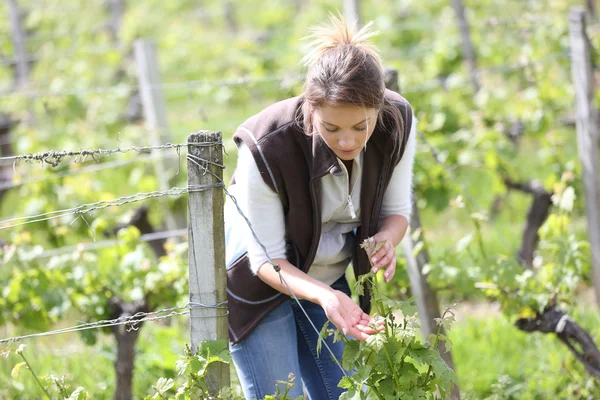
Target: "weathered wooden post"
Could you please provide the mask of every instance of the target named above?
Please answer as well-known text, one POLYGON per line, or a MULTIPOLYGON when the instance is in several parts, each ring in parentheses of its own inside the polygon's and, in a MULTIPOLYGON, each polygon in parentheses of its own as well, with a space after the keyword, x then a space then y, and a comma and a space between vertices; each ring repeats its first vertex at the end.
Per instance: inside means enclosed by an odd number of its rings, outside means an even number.
POLYGON ((588 235, 592 256, 592 265, 594 284, 597 303, 600 305, 600 184, 598 158, 598 142, 599 138, 597 113, 594 104, 594 92, 595 94, 589 39, 586 33, 585 9, 578 7, 572 9, 569 15, 569 25, 573 83, 575 90, 577 117, 576 121, 578 150, 581 163, 585 193, 585 203, 587 218, 588 235))
MULTIPOLYGON (((159 146, 170 142, 169 137, 169 131, 166 114, 166 107, 163 94, 158 66, 158 61, 154 44, 147 40, 139 39, 134 42, 134 50, 138 81, 139 88, 143 106, 144 117, 150 133, 151 142, 153 146, 159 146)), ((163 159, 157 158, 155 164, 155 169, 159 187, 162 192, 171 188, 169 182, 169 169, 163 159)), ((165 206, 165 221, 166 225, 169 230, 175 230, 177 226, 175 219, 172 213, 165 206)))
POLYGON ((476 57, 474 48, 470 33, 470 28, 465 13, 465 8, 462 0, 451 0, 451 4, 455 12, 458 21, 458 25, 461 37, 461 43, 463 58, 469 69, 471 79, 475 92, 479 92, 480 86, 478 77, 476 57))
POLYGON ((29 67, 29 60, 27 54, 25 39, 25 32, 23 26, 20 8, 15 0, 8 0, 8 4, 10 20, 12 39, 15 55, 15 84, 16 88, 21 88, 28 84, 30 72, 29 67))
MULTIPOLYGON (((401 244, 402 251, 406 260, 407 270, 411 287, 411 292, 416 298, 422 334, 425 338, 432 333, 437 333, 437 327, 435 322, 435 318, 440 318, 441 316, 436 292, 432 289, 423 273, 423 269, 429 262, 429 256, 425 245, 417 255, 413 254, 415 246, 411 233, 421 231, 421 225, 419 213, 415 199, 412 200, 412 214, 410 228, 403 240, 401 244)), ((385 84, 388 89, 399 92, 398 75, 398 71, 391 68, 386 68, 385 73, 385 84)), ((451 352, 446 352, 443 341, 440 345, 440 352, 441 356, 450 368, 454 369, 454 366, 451 352)), ((451 395, 453 400, 460 399, 460 392, 458 386, 454 385, 451 395)))
MULTIPOLYGON (((222 137, 220 132, 201 131, 188 136, 188 155, 192 156, 192 160, 188 159, 188 183, 189 191, 188 198, 189 220, 188 232, 189 238, 189 275, 191 334, 191 345, 194 353, 202 341, 228 340, 228 320, 226 316, 226 308, 211 308, 195 307, 201 304, 206 305, 215 305, 227 301, 226 286, 225 246, 224 221, 224 199, 223 190, 219 187, 203 190, 195 189, 202 186, 222 183, 222 172, 223 154, 221 142, 222 137)), ((221 388, 230 384, 229 364, 215 363, 210 366, 206 380, 212 393, 216 393, 221 388)))
POLYGON ((347 21, 351 23, 355 21, 358 26, 362 25, 361 24, 359 0, 344 0, 343 5, 344 15, 347 21))

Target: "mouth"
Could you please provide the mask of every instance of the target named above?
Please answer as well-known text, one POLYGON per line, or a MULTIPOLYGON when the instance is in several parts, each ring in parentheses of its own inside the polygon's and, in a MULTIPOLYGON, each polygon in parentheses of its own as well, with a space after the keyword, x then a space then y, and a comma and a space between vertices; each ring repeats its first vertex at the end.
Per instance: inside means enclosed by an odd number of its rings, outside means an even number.
POLYGON ((340 153, 345 154, 351 154, 355 153, 358 149, 354 149, 352 150, 338 150, 340 153))

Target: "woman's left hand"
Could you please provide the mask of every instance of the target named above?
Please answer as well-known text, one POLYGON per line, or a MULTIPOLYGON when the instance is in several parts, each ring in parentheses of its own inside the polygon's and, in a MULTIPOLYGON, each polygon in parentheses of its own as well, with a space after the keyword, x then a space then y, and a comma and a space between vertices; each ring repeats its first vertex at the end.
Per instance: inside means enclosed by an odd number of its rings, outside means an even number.
POLYGON ((385 243, 375 254, 371 256, 371 260, 374 266, 371 271, 375 274, 380 268, 385 268, 384 279, 387 284, 393 278, 396 271, 396 250, 393 244, 392 235, 386 231, 381 231, 371 238, 376 244, 385 241, 385 243))

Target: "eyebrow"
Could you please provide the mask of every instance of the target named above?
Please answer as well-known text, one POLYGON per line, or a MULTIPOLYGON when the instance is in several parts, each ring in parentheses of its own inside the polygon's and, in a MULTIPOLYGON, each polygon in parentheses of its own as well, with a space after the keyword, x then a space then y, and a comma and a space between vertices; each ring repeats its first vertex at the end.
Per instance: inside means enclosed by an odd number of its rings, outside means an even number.
MULTIPOLYGON (((356 126, 361 124, 365 122, 366 121, 370 120, 372 118, 368 117, 370 118, 366 118, 365 120, 361 121, 358 123, 352 126, 356 126)), ((334 124, 321 120, 322 123, 335 127, 339 127, 334 124)))

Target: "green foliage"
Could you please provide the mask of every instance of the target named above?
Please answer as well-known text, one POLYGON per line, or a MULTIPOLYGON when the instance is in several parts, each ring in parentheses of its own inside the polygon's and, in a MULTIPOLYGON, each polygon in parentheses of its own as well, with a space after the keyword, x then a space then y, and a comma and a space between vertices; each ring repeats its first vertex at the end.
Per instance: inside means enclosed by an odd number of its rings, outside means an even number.
MULTIPOLYGON (((210 393, 207 381, 210 366, 217 363, 230 364, 227 341, 217 341, 215 342, 202 342, 195 354, 187 345, 183 355, 176 363, 177 381, 181 381, 177 387, 174 378, 160 378, 151 388, 152 394, 145 397, 146 400, 166 399, 175 400, 193 400, 197 399, 216 400, 243 400, 243 397, 238 396, 228 387, 222 388, 217 395, 210 393)), ((71 391, 65 375, 59 377, 52 375, 40 379, 29 363, 23 352, 26 345, 22 345, 13 352, 7 349, 0 354, 7 358, 13 353, 21 357, 23 361, 14 366, 11 373, 12 379, 20 379, 21 369, 28 369, 38 386, 48 399, 73 400, 86 400, 90 394, 81 386, 71 391)), ((276 389, 275 394, 266 396, 263 400, 302 400, 302 396, 297 399, 291 399, 288 395, 290 389, 295 386, 293 374, 290 374, 288 381, 275 381, 276 389)))
MULTIPOLYGON (((516 330, 510 319, 499 313, 498 309, 482 302, 477 308, 472 305, 460 305, 457 315, 462 315, 449 334, 454 344, 452 354, 461 388, 461 398, 472 400, 495 400, 576 399, 594 399, 600 397, 600 385, 597 379, 588 375, 584 368, 553 335, 534 335, 516 330)), ((582 325, 591 327, 590 334, 596 341, 600 336, 600 320, 596 311, 577 306, 570 315, 582 325)))
MULTIPOLYGON (((530 197, 507 192, 502 178, 523 181, 538 179, 562 199, 568 185, 578 194, 583 193, 573 128, 561 122, 573 115, 573 93, 568 53, 567 13, 573 2, 567 0, 514 2, 464 0, 478 61, 480 91, 475 94, 461 56, 460 38, 453 10, 447 0, 372 2, 361 10, 365 21, 372 20, 383 34, 376 39, 386 65, 399 69, 402 94, 410 101, 419 120, 419 128, 445 165, 437 164, 428 146, 421 141, 415 167, 415 189, 425 231, 414 234, 424 240, 432 260, 425 270, 431 283, 447 301, 488 298, 499 301, 509 317, 534 315, 552 300, 566 307, 589 278, 588 247, 582 239, 583 196, 578 195, 568 213, 558 204, 543 229, 534 269, 526 270, 516 263, 514 245, 518 243, 524 218, 530 197), (498 195, 504 201, 499 215, 482 218, 498 195), (522 137, 516 147, 507 135, 518 122, 522 127, 522 137), (452 178, 452 173, 467 187, 477 206, 452 178), (565 186, 564 173, 572 177, 565 186)), ((235 149, 228 137, 244 119, 275 101, 301 92, 300 81, 270 79, 304 72, 298 63, 303 51, 298 39, 328 12, 342 7, 341 1, 310 1, 298 10, 287 0, 266 0, 257 8, 255 2, 236 2, 237 31, 233 32, 223 15, 223 1, 142 2, 128 2, 120 33, 113 39, 104 24, 110 16, 104 2, 73 2, 59 6, 23 0, 28 53, 33 57, 30 91, 63 91, 72 94, 35 97, 0 97, 0 108, 22 121, 12 132, 14 153, 36 152, 51 149, 110 148, 149 144, 148 132, 142 124, 125 122, 122 117, 132 89, 136 87, 136 67, 131 56, 134 40, 147 37, 156 43, 163 83, 196 82, 192 84, 164 86, 172 142, 182 142, 190 131, 212 129, 223 131, 231 156, 225 160, 229 177, 235 162, 235 149), (255 83, 227 84, 220 81, 244 76, 263 80, 255 83)), ((17 325, 17 333, 46 330, 64 318, 94 320, 107 317, 106 300, 115 295, 131 301, 147 295, 155 308, 179 303, 185 291, 185 244, 171 245, 168 257, 156 261, 149 249, 138 242, 139 232, 129 228, 118 234, 123 244, 111 249, 80 251, 47 259, 36 259, 44 250, 98 240, 114 226, 127 220, 131 209, 124 206, 81 218, 61 218, 3 231, 8 244, 0 253, 0 326, 17 325)), ((3 218, 41 213, 158 188, 153 165, 142 161, 92 174, 73 175, 94 164, 92 159, 51 168, 17 163, 14 182, 53 177, 49 180, 17 187, 5 194, 0 212, 3 218)), ((486 384, 494 382, 496 393, 486 392, 488 396, 522 392, 523 377, 488 377, 486 384)), ((165 206, 176 211, 185 209, 185 198, 148 202, 155 227, 163 223, 165 206)), ((384 294, 389 298, 408 297, 408 279, 401 259, 391 288, 388 284, 384 294)), ((9 24, 0 24, 0 58, 4 61, 14 56, 9 24)), ((12 65, 1 63, 0 86, 9 87, 14 73, 12 65)), ((185 174, 172 169, 171 186, 185 186, 185 174)), ((586 397, 585 383, 569 394, 577 398, 586 397)), ((8 5, 1 3, 0 20, 8 20, 8 5)), ((600 35, 590 28, 591 41, 598 49, 600 35)), ((537 398, 567 397, 567 393, 554 392, 537 398)), ((91 330, 85 337, 91 344, 99 337, 91 330)), ((174 376, 174 371, 157 362, 154 369, 167 371, 174 376)), ((119 160, 130 160, 138 155, 118 154, 119 160)), ((574 375, 571 381, 582 382, 581 375, 574 375)))
MULTIPOLYGON (((146 297, 152 309, 182 303, 187 292, 187 242, 166 245, 167 255, 157 260, 146 245, 137 242, 140 234, 137 228, 130 226, 117 232, 118 245, 93 252, 77 251, 41 260, 34 258, 42 253, 43 249, 30 243, 17 241, 5 247, 0 253, 6 263, 4 267, 14 265, 8 273, 0 274, 0 286, 4 288, 0 300, 0 322, 9 322, 18 324, 24 328, 42 331, 47 329, 71 311, 76 310, 89 320, 94 321, 109 319, 108 300, 114 296, 120 296, 123 301, 136 301, 146 297)), ((81 331, 85 339, 91 343, 96 342, 96 330, 81 331)), ((28 233, 22 233, 20 237, 29 238, 28 233)))
POLYGON ((329 328, 327 323, 323 328, 319 339, 318 350, 323 339, 330 335, 334 335, 334 341, 343 339, 345 347, 342 362, 344 369, 355 372, 342 378, 338 386, 348 390, 339 398, 355 400, 371 398, 384 399, 424 399, 447 398, 453 385, 456 381, 455 375, 441 357, 438 348, 440 341, 445 341, 448 352, 452 347, 448 337, 441 333, 449 330, 454 318, 452 311, 447 310, 441 318, 437 320, 438 332, 430 335, 425 342, 420 337, 419 325, 413 300, 405 301, 393 300, 380 293, 379 284, 375 274, 370 273, 360 277, 356 283, 355 292, 360 293, 369 290, 372 294, 372 302, 375 312, 372 327, 380 332, 371 335, 366 341, 349 340, 338 331, 329 328))
POLYGON ((587 276, 589 271, 589 259, 585 252, 589 246, 587 242, 577 238, 574 234, 569 232, 571 228, 570 216, 572 212, 575 195, 573 188, 564 183, 552 198, 557 211, 550 215, 540 230, 540 242, 533 269, 524 268, 516 259, 503 256, 488 259, 492 266, 488 269, 489 273, 481 282, 487 296, 499 301, 506 315, 529 317, 542 312, 548 305, 557 304, 564 309, 570 306, 582 281, 582 277, 587 276))

